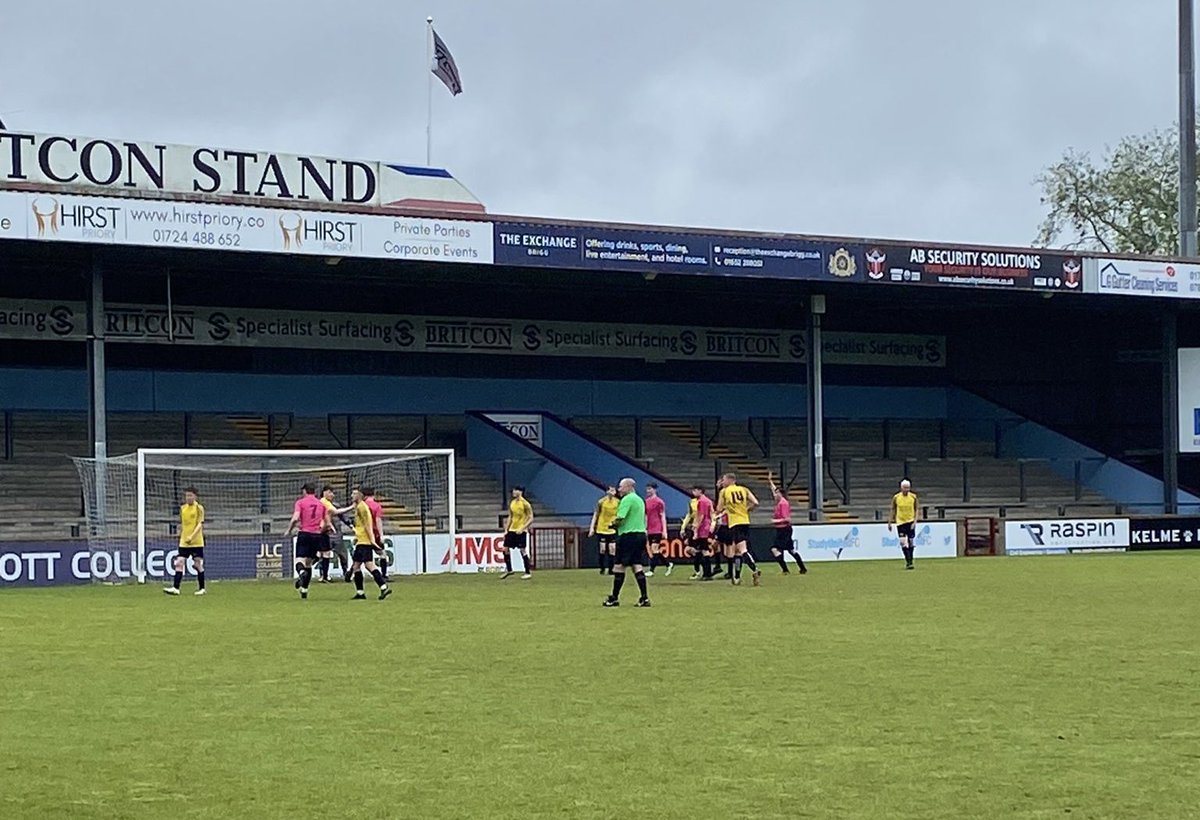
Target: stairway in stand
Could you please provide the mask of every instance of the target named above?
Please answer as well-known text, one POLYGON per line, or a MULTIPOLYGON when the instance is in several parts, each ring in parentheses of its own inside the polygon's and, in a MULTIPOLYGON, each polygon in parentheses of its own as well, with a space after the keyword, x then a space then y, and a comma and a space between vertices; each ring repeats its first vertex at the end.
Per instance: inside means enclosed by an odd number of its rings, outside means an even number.
MULTIPOLYGON (((760 462, 719 442, 710 442, 706 448, 707 455, 724 463, 730 472, 736 473, 742 483, 755 485, 760 489, 759 500, 763 508, 769 508, 772 503, 769 493, 770 470, 760 462)), ((652 422, 660 429, 682 443, 700 452, 702 440, 699 432, 688 421, 657 419, 652 422)), ((807 488, 792 487, 789 491, 789 499, 792 504, 794 521, 798 513, 806 509, 810 501, 810 495, 807 488)), ((829 522, 844 522, 854 519, 834 501, 824 501, 823 506, 824 519, 829 522)))
MULTIPOLYGON (((270 439, 270 426, 266 418, 260 415, 231 415, 226 418, 234 429, 254 445, 254 449, 273 450, 301 450, 311 449, 300 441, 284 441, 272 449, 270 439)), ((377 493, 376 499, 383 509, 387 534, 416 534, 422 531, 421 515, 410 510, 401 503, 382 493, 377 493)), ((318 494, 323 484, 329 484, 339 488, 346 482, 343 471, 321 471, 312 476, 318 483, 318 494)), ((349 498, 337 500, 339 504, 349 504, 349 498)))

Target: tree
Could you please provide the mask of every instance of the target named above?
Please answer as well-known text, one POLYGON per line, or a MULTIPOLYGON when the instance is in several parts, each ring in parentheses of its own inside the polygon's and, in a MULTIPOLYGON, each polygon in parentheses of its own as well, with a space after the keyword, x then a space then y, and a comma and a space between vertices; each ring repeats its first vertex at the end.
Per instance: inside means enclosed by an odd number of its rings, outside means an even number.
POLYGON ((1041 202, 1049 209, 1035 241, 1038 246, 1057 246, 1076 249, 1147 254, 1174 255, 1178 250, 1178 200, 1179 184, 1178 161, 1178 133, 1174 130, 1156 130, 1143 135, 1125 137, 1113 148, 1108 148, 1098 164, 1085 152, 1068 150, 1060 161, 1046 168, 1037 179, 1042 191, 1041 202))

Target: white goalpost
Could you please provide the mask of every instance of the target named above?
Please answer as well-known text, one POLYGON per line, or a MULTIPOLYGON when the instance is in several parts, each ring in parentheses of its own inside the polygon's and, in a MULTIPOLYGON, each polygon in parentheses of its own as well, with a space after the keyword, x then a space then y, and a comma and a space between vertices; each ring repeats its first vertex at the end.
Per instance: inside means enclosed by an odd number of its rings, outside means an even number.
MULTIPOLYGON (((211 579, 291 577, 294 558, 294 538, 282 538, 303 485, 313 483, 319 497, 329 487, 337 508, 349 507, 352 489, 372 488, 383 511, 383 532, 392 573, 415 574, 454 571, 456 522, 454 450, 450 449, 294 450, 196 449, 151 448, 104 460, 74 458, 83 489, 89 550, 109 554, 99 565, 114 567, 109 576, 92 579, 111 582, 134 579, 141 583, 169 578, 171 561, 178 547, 180 507, 187 489, 194 489, 205 511, 204 538, 206 576, 211 579)), ((353 542, 352 512, 335 519, 334 547, 345 549, 353 542)))

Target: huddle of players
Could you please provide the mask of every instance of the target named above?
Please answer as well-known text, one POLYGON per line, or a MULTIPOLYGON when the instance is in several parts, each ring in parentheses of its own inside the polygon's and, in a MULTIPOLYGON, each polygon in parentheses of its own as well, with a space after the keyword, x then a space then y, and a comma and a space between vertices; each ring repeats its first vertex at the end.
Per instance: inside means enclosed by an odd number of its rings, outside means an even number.
MULTIPOLYGON (((699 485, 693 486, 689 512, 681 525, 681 534, 694 563, 693 580, 714 580, 721 569, 721 558, 726 560, 728 569, 723 578, 739 585, 743 565, 751 569, 754 586, 760 585, 761 573, 749 548, 750 512, 760 504, 753 492, 739 484, 735 474, 729 473, 720 478, 717 506, 708 498, 706 489, 699 485)), ((612 575, 617 562, 618 542, 617 523, 622 495, 616 486, 609 486, 605 496, 598 501, 589 528, 589 537, 597 537, 600 560, 600 573, 612 575)), ((645 509, 649 568, 644 575, 652 577, 657 566, 665 563, 668 577, 674 566, 666 557, 667 524, 664 504, 657 492, 657 484, 649 483, 646 488, 645 509)), ((775 503, 773 522, 776 534, 771 553, 785 574, 790 574, 784 555, 791 553, 802 574, 808 572, 793 542, 790 504, 783 489, 771 481, 775 503)))
MULTIPOLYGON (((367 486, 353 489, 351 505, 339 509, 334 502, 334 489, 328 485, 323 487, 321 499, 316 498, 315 484, 307 482, 295 504, 285 539, 298 529, 295 551, 296 588, 306 600, 312 579, 313 560, 319 560, 320 581, 328 584, 331 559, 336 557, 347 582, 354 581, 356 588, 355 600, 365 600, 361 568, 366 568, 379 586, 381 600, 392 594, 387 582, 387 562, 382 529, 382 506, 376 501, 374 489, 367 486), (354 512, 355 545, 349 566, 340 542, 339 524, 342 516, 354 512), (373 560, 376 553, 380 556, 378 563, 373 560)), ((197 596, 206 594, 204 563, 204 533, 205 509, 198 499, 198 489, 189 486, 184 493, 184 501, 180 508, 180 539, 173 567, 174 573, 172 586, 163 589, 166 594, 179 595, 186 563, 190 559, 198 581, 197 596)))
POLYGON ((386 599, 392 592, 386 577, 387 562, 382 529, 382 506, 375 500, 373 487, 355 488, 352 492, 351 505, 338 509, 333 500, 333 488, 327 485, 323 489, 321 498, 317 499, 315 483, 306 483, 294 506, 293 513, 284 537, 298 531, 295 548, 295 588, 299 591, 301 599, 307 599, 313 575, 313 562, 319 559, 321 582, 327 583, 330 561, 336 554, 346 580, 355 583, 354 600, 365 600, 363 568, 370 574, 379 589, 379 600, 386 599), (341 536, 335 523, 342 515, 353 512, 354 546, 348 570, 342 549, 334 550, 334 536, 341 536), (374 559, 377 553, 381 556, 378 565, 374 559))
MULTIPOLYGON (((723 476, 718 484, 718 501, 715 507, 703 485, 693 485, 689 511, 681 526, 681 535, 686 545, 686 551, 693 559, 693 580, 712 581, 721 573, 721 559, 725 558, 728 568, 722 578, 739 585, 742 567, 747 565, 751 569, 754 586, 760 585, 761 573, 749 548, 749 513, 760 505, 757 497, 749 490, 738 483, 736 475, 731 473, 723 476)), ((770 552, 785 574, 790 574, 785 557, 789 554, 793 557, 802 575, 808 571, 794 543, 790 503, 785 490, 769 478, 775 503, 772 520, 775 536, 770 552)))

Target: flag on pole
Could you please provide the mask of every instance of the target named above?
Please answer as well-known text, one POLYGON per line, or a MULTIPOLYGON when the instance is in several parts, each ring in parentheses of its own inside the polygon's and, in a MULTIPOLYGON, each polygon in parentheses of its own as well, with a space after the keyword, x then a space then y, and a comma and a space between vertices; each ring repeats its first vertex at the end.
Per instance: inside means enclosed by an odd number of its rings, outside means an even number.
POLYGON ((434 58, 431 72, 440 79, 455 97, 463 91, 458 70, 452 54, 438 35, 433 30, 434 58))

